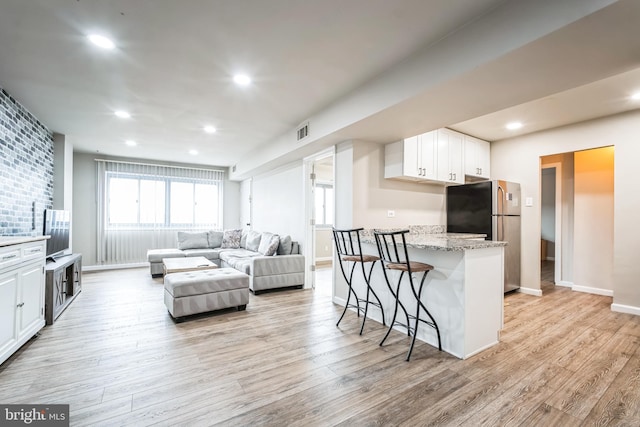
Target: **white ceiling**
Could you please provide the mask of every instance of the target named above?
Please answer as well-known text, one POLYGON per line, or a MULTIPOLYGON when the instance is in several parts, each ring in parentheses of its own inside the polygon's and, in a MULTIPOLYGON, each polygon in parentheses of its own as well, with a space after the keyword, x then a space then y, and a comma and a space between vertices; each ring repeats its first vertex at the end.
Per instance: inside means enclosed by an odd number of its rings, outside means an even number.
MULTIPOLYGON (((502 0, 235 0, 2 0, 0 11, 0 85, 52 130, 65 135, 77 151, 148 159, 223 166, 235 165, 305 120, 425 49, 510 1, 502 0), (98 32, 112 37, 118 47, 112 51, 102 51, 86 42, 87 33, 98 32), (251 87, 241 88, 232 84, 232 75, 243 70, 255 79, 251 87), (112 115, 117 108, 131 111, 132 118, 124 121, 112 115), (210 136, 201 130, 206 123, 216 126, 219 132, 210 136), (126 147, 124 140, 135 139, 139 146, 126 147), (188 149, 198 150, 199 156, 188 155, 188 149)), ((640 106, 627 100, 628 93, 640 89, 638 34, 633 23, 640 22, 640 8, 636 0, 625 0, 567 30, 559 31, 528 47, 396 107, 334 133, 333 140, 355 138, 387 141, 435 126, 448 126, 490 141, 634 109, 640 106), (498 88, 484 83, 483 102, 460 102, 459 95, 449 97, 453 104, 427 102, 452 91, 453 86, 462 90, 505 72, 498 88), (522 90, 522 79, 512 78, 509 73, 525 76, 523 58, 542 58, 549 63, 536 72, 536 83, 522 90), (505 132, 503 124, 516 118, 526 125, 518 132, 505 132), (433 108, 448 109, 452 112, 437 119, 433 108)), ((518 5, 528 0, 511 0, 518 5)))

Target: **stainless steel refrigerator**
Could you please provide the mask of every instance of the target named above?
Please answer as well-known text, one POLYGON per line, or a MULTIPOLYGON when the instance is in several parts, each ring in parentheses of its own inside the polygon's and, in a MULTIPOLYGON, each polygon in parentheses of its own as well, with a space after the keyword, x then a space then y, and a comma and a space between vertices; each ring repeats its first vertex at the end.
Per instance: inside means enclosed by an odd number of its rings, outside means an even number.
POLYGON ((501 180, 495 180, 455 186, 448 186, 446 190, 447 232, 454 233, 481 233, 487 235, 486 240, 503 241, 509 242, 505 249, 505 260, 504 289, 505 293, 520 288, 521 223, 520 219, 521 207, 521 197, 520 184, 501 180))

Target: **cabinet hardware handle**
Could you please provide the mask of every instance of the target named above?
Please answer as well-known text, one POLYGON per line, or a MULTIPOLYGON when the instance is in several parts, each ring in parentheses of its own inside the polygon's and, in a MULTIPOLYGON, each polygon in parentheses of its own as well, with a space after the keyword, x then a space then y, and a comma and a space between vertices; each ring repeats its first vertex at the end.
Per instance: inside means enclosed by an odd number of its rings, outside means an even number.
POLYGON ((482 168, 478 168, 480 169, 480 173, 482 176, 482 168))
POLYGON ((23 306, 24 306, 24 302, 17 304, 17 307, 20 308, 23 306))
POLYGON ((7 260, 12 259, 17 257, 17 254, 9 254, 11 255, 6 255, 2 257, 3 262, 5 260, 7 260))

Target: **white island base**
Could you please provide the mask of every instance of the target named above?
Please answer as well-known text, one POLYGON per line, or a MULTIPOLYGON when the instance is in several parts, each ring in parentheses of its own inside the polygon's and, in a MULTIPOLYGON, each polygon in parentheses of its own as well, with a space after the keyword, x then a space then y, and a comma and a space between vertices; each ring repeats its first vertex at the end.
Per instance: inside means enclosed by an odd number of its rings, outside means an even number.
MULTIPOLYGON (((503 326, 503 298, 504 250, 502 246, 455 250, 438 250, 409 247, 409 256, 412 261, 424 262, 432 265, 436 268, 428 273, 422 293, 422 300, 439 326, 443 350, 463 360, 498 343, 500 330, 503 326)), ((396 301, 388 289, 379 261, 372 272, 371 285, 382 301, 387 322, 391 321, 396 301)), ((410 290, 408 279, 403 278, 400 297, 409 313, 415 315, 416 306, 415 299, 410 290)), ((437 336, 435 330, 427 325, 421 324, 416 338, 437 347, 437 336)), ((359 296, 364 297, 366 291, 361 271, 357 267, 354 279, 354 287, 359 296)), ((381 311, 370 305, 368 317, 381 323, 381 311)), ((374 244, 363 244, 363 252, 370 254, 378 253, 374 244)), ((389 271, 389 279, 395 290, 399 271, 389 271)), ((417 292, 422 273, 418 273, 413 276, 417 292)), ((406 324, 404 313, 399 308, 397 320, 406 324)), ((344 306, 345 300, 336 297, 335 302, 344 306)), ((406 334, 406 329, 397 325, 396 329, 406 334)), ((421 313, 421 318, 428 318, 425 313, 421 313)), ((336 270, 336 275, 342 274, 336 270)))

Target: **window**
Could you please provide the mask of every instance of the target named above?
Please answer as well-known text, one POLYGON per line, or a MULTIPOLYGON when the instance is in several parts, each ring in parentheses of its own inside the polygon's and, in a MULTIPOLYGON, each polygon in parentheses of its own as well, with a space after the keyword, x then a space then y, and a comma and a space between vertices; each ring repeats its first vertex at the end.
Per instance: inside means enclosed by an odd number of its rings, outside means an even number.
POLYGON ((333 225, 334 201, 333 186, 329 184, 317 184, 315 187, 315 218, 317 226, 322 226, 329 227, 333 225))
POLYGON ((134 229, 150 227, 183 228, 221 228, 221 210, 222 188, 221 183, 214 180, 187 179, 179 177, 161 177, 127 173, 107 172, 107 227, 130 228, 134 229))

